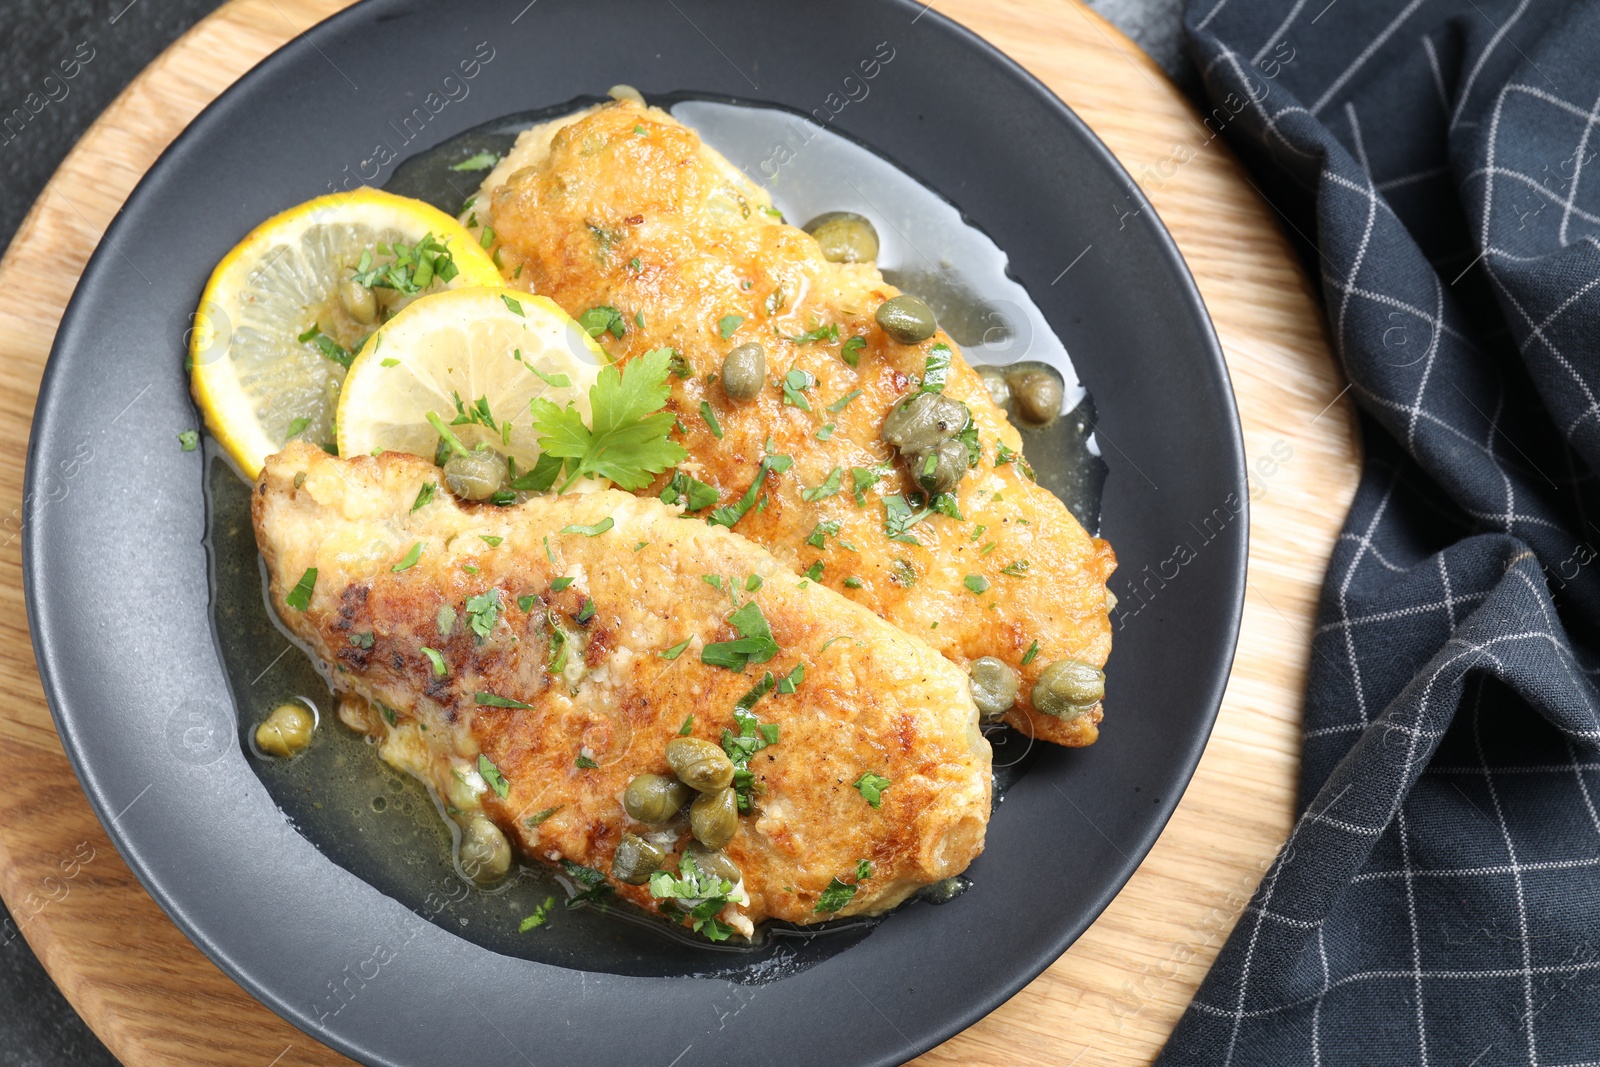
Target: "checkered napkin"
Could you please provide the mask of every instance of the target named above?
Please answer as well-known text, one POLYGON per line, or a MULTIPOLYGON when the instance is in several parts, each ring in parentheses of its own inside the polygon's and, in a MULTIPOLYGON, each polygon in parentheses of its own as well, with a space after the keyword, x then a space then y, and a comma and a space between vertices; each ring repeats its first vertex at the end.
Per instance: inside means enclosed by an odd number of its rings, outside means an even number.
POLYGON ((1359 407, 1366 462, 1358 494, 1332 558, 1313 639, 1297 823, 1161 1056, 1163 1066, 1600 1064, 1600 482, 1600 104, 1600 4, 1506 0, 1191 0, 1185 23, 1213 110, 1205 123, 1239 150, 1320 282, 1330 334, 1359 407))

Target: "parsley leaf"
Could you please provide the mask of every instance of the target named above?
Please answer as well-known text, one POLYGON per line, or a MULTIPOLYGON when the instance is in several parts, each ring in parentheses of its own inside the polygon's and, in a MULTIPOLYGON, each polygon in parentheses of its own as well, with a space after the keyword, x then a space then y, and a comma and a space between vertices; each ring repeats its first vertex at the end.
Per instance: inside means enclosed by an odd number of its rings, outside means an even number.
POLYGON ((913 544, 921 544, 920 540, 908 532, 910 528, 933 513, 928 508, 917 509, 913 503, 920 504, 920 497, 913 495, 909 502, 905 496, 897 495, 884 497, 885 517, 883 526, 885 534, 892 540, 913 544))
POLYGON ((437 483, 430 482, 421 487, 410 510, 412 514, 433 500, 437 489, 437 483))
POLYGON ((1002 573, 1008 576, 1022 578, 1026 577, 1030 566, 1029 560, 1016 560, 1002 569, 1002 573))
POLYGON ((565 534, 579 534, 591 537, 597 536, 611 530, 615 525, 614 519, 609 516, 594 525, 582 525, 574 524, 563 527, 560 533, 565 534))
POLYGON ((468 624, 476 635, 480 644, 489 637, 501 609, 499 589, 490 589, 484 593, 467 599, 465 604, 468 614, 468 624))
POLYGON ((452 633, 457 617, 457 613, 451 604, 442 604, 438 610, 436 617, 436 628, 441 638, 448 638, 452 633))
POLYGON ((490 548, 498 547, 503 541, 503 537, 492 535, 478 535, 480 539, 484 541, 490 548))
POLYGON ((985 592, 990 588, 990 583, 984 576, 968 574, 963 580, 963 583, 970 592, 980 595, 985 592))
POLYGON ((509 790, 509 786, 497 766, 484 755, 480 753, 477 762, 478 771, 497 796, 503 799, 507 797, 509 790))
POLYGON ((832 520, 826 520, 818 523, 805 540, 806 544, 819 549, 825 547, 825 537, 831 535, 837 535, 840 528, 840 522, 832 520))
POLYGON ((737 329, 745 320, 742 315, 730 314, 718 319, 718 332, 722 339, 729 339, 737 329))
POLYGON ((836 495, 840 492, 842 469, 836 466, 831 471, 823 483, 816 487, 804 490, 801 495, 808 503, 836 495))
POLYGON ((839 413, 852 402, 862 395, 862 390, 858 388, 851 391, 827 406, 827 410, 832 413, 839 413))
POLYGON ((849 904, 857 892, 857 885, 844 883, 835 876, 820 895, 814 913, 821 914, 837 912, 849 904))
POLYGON ((863 337, 855 336, 846 340, 841 348, 840 357, 847 365, 853 368, 858 367, 860 358, 859 354, 861 350, 865 348, 866 342, 863 337))
POLYGON ((951 348, 942 343, 937 343, 931 347, 925 361, 925 366, 921 391, 926 392, 942 393, 946 383, 952 356, 951 348))
POLYGON ((837 339, 839 331, 838 324, 831 324, 823 327, 819 327, 796 336, 784 338, 790 342, 798 345, 815 343, 823 341, 831 342, 837 339))
POLYGON ((735 503, 717 508, 708 518, 708 523, 732 528, 755 504, 769 471, 777 473, 787 472, 792 465, 792 458, 785 455, 772 454, 764 457, 759 466, 756 477, 740 500, 735 503))
POLYGON ((374 646, 375 637, 374 633, 369 631, 364 633, 353 633, 348 636, 349 644, 354 647, 362 649, 370 649, 374 646))
POLYGON ((715 503, 719 496, 718 490, 679 470, 674 472, 672 479, 662 490, 659 496, 660 501, 670 505, 682 503, 688 511, 700 510, 715 503))
POLYGON ((699 413, 716 439, 723 439, 724 433, 716 416, 708 401, 702 400, 699 406, 699 413))
POLYGON ((477 691, 474 698, 477 705, 519 709, 532 709, 531 705, 512 698, 505 697, 486 691, 477 691))
POLYGON ((437 650, 427 646, 422 646, 420 650, 428 659, 436 676, 442 677, 448 674, 448 668, 441 653, 437 650))
POLYGON ((554 896, 547 896, 544 902, 537 906, 533 913, 521 920, 518 929, 518 933, 524 933, 541 926, 546 922, 549 913, 554 903, 554 896))
POLYGON ((797 407, 808 412, 812 411, 811 405, 803 393, 816 384, 817 379, 810 372, 799 369, 792 369, 787 372, 782 380, 783 402, 788 405, 797 407))
POLYGON ((597 762, 590 757, 580 752, 575 761, 575 765, 581 769, 595 769, 599 766, 597 762))
POLYGON ((1037 640, 1034 640, 1021 659, 1021 664, 1026 665, 1032 662, 1039 652, 1039 645, 1037 640))
POLYGON ((197 432, 193 430, 186 430, 178 433, 177 435, 182 451, 187 452, 195 451, 199 443, 199 436, 197 432))
POLYGON ((484 151, 475 154, 448 168, 454 172, 464 172, 486 170, 491 168, 499 161, 500 156, 492 152, 484 151))
POLYGON ((679 643, 660 653, 661 658, 671 661, 679 657, 686 649, 691 642, 693 638, 687 638, 679 643))
POLYGON ((677 731, 678 736, 687 736, 692 732, 694 717, 693 713, 690 713, 677 731))
POLYGON ((552 807, 546 808, 523 820, 525 826, 531 829, 540 825, 558 811, 560 810, 563 805, 557 805, 552 807))
POLYGON ((544 397, 531 400, 534 428, 546 453, 564 458, 569 476, 563 491, 585 476, 607 478, 628 491, 643 488, 653 477, 688 457, 687 450, 667 437, 675 417, 662 410, 669 396, 667 351, 658 349, 629 362, 621 371, 615 365, 603 368, 590 392, 593 428, 583 426, 582 416, 571 402, 561 409, 544 397))
POLYGON ((708 665, 720 666, 730 670, 741 671, 750 663, 763 663, 773 658, 779 649, 759 604, 752 600, 729 615, 726 621, 741 635, 737 640, 707 644, 702 648, 701 661, 708 665))
POLYGON ((881 807, 882 800, 881 793, 892 785, 891 780, 887 778, 872 772, 864 772, 853 784, 870 806, 876 809, 881 807))
POLYGON ((790 694, 796 692, 798 685, 803 682, 805 675, 805 669, 804 664, 798 664, 789 674, 778 680, 777 687, 779 693, 790 694))
POLYGON ((306 569, 296 584, 285 597, 285 602, 287 606, 298 611, 305 611, 309 606, 311 596, 317 579, 318 571, 314 566, 306 569))
POLYGON ((734 884, 701 870, 687 851, 680 860, 679 878, 666 871, 653 872, 649 881, 651 895, 666 902, 697 901, 685 916, 692 921, 692 928, 714 941, 726 940, 732 934, 729 927, 714 918, 729 902, 729 897, 734 891, 734 884))
POLYGON ((405 571, 417 563, 422 553, 423 543, 419 541, 414 543, 400 562, 392 566, 391 570, 396 573, 405 571))
MULTIPOLYGON (((573 576, 563 576, 552 581, 549 588, 553 592, 558 592, 563 590, 570 586, 575 580, 573 576)), ((521 599, 533 599, 530 597, 521 599)), ((519 605, 522 603, 519 598, 519 605)))
POLYGON ((608 331, 613 337, 620 340, 625 336, 626 326, 624 318, 616 308, 611 306, 595 306, 578 315, 576 322, 593 338, 598 338, 608 331))

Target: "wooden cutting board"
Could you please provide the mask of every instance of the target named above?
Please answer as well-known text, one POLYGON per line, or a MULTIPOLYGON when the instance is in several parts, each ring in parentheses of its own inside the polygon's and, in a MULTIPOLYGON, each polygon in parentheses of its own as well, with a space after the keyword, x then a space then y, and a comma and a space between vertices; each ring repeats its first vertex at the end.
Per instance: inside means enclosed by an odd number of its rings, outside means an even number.
MULTIPOLYGON (((1159 843, 1113 905, 1055 965, 993 1014, 916 1062, 923 1065, 1119 1065, 1148 1062, 1163 1043, 1291 825, 1303 684, 1318 586, 1359 473, 1352 414, 1313 299, 1269 207, 1197 113, 1138 47, 1076 0, 943 0, 937 8, 994 43, 1048 84, 1100 135, 1143 186, 1193 270, 1225 350, 1242 416, 1253 498, 1248 590, 1239 650, 1219 720, 1197 774, 1159 843)), ((62 312, 84 263, 134 184, 197 112, 257 61, 344 4, 342 0, 233 0, 188 33, 136 79, 68 156, 29 215, 0 267, 0 551, 0 887, 14 923, 0 931, 0 946, 22 934, 89 1025, 128 1067, 236 1064, 282 1067, 350 1062, 279 1019, 230 980, 180 934, 131 875, 96 820, 63 754, 38 682, 23 607, 20 524, 25 449, 41 372, 62 312)))

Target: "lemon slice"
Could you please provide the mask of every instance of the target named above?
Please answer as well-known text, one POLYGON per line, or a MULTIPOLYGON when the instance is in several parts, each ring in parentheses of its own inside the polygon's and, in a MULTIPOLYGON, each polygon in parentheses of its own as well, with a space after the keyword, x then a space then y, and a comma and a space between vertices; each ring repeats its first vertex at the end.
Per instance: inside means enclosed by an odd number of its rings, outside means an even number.
POLYGON ((423 295, 449 289, 501 284, 492 259, 455 219, 418 200, 363 188, 311 200, 276 216, 256 228, 219 263, 206 286, 188 339, 192 390, 209 429, 251 479, 258 475, 265 458, 294 437, 316 443, 333 443, 337 397, 352 355, 381 323, 423 295))
POLYGON ((416 300, 373 335, 353 362, 340 397, 337 416, 339 453, 350 456, 396 451, 436 458, 446 432, 468 450, 483 444, 510 458, 519 474, 532 471, 541 452, 533 428, 529 401, 540 396, 562 406, 571 401, 587 420, 591 417, 589 391, 607 360, 604 351, 550 299, 507 288, 485 287, 450 291, 416 300))

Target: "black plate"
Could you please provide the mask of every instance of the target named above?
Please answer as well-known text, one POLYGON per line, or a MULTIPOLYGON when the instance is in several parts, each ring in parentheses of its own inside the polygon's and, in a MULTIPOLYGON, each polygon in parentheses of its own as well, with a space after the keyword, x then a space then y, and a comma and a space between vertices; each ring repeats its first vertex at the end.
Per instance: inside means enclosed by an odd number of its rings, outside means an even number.
POLYGON ((45 372, 29 451, 25 572, 36 653, 57 726, 84 788, 126 861, 181 929, 257 998, 316 1037, 367 1063, 513 1062, 897 1064, 971 1024, 1048 966, 1107 904, 1154 842, 1195 767, 1220 701, 1236 638, 1244 585, 1246 485, 1237 420, 1220 351, 1184 264, 1150 207, 1101 143, 1047 90, 982 41, 915 2, 824 0, 803 5, 608 0, 421 3, 371 0, 318 26, 263 62, 201 115, 142 180, 84 272, 45 372), (1091 750, 1043 750, 997 811, 970 891, 944 907, 908 906, 845 949, 792 976, 642 977, 514 959, 455 936, 335 864, 290 824, 246 761, 209 602, 203 455, 178 450, 175 432, 197 425, 182 360, 190 313, 210 269, 239 236, 270 214, 350 180, 387 181, 402 159, 501 115, 559 103, 623 80, 652 96, 682 92, 766 102, 821 116, 947 196, 997 243, 1070 352, 1099 409, 1098 435, 1109 467, 1101 515, 1122 562, 1107 724, 1091 750), (882 42, 896 53, 863 97, 854 67, 882 42))

